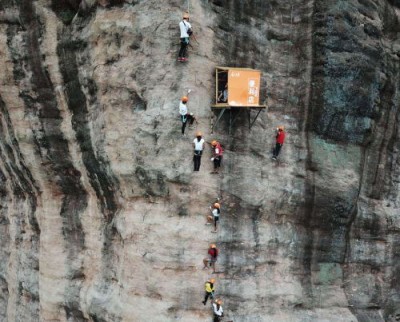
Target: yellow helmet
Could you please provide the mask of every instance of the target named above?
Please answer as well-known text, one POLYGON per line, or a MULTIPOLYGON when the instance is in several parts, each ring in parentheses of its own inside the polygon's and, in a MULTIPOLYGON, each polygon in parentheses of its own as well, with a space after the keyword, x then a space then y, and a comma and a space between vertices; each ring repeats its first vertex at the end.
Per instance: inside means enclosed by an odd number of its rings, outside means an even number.
POLYGON ((220 209, 220 204, 218 203, 214 203, 213 207, 214 205, 214 208, 216 208, 220 209))
POLYGON ((189 19, 189 15, 186 11, 184 14, 183 12, 183 19, 189 19))
POLYGON ((213 284, 215 283, 215 279, 214 278, 210 278, 212 279, 209 279, 209 282, 213 284))
POLYGON ((196 137, 201 136, 202 136, 202 132, 201 131, 197 131, 199 132, 196 132, 196 137))
POLYGON ((187 102, 188 101, 188 97, 186 96, 184 96, 181 98, 182 102, 187 102))
POLYGON ((215 244, 211 244, 210 247, 211 248, 216 248, 216 245, 215 244))

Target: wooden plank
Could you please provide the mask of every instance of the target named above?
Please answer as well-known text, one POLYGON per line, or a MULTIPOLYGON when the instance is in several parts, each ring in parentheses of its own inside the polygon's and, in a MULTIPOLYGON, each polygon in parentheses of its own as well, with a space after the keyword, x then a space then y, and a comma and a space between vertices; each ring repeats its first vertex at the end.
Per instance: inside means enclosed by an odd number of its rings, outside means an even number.
POLYGON ((218 69, 216 69, 216 79, 215 88, 216 92, 215 103, 217 103, 218 99, 218 69))
POLYGON ((223 108, 230 109, 228 108, 246 109, 264 109, 268 107, 266 105, 250 106, 233 106, 225 103, 221 103, 219 104, 214 104, 210 106, 213 108, 219 109, 223 108))
POLYGON ((246 68, 234 67, 223 67, 217 66, 216 69, 225 70, 223 71, 236 70, 252 71, 256 71, 260 72, 262 71, 250 68, 246 68))
POLYGON ((229 104, 225 103, 217 103, 219 104, 215 104, 211 105, 211 107, 216 108, 231 108, 231 106, 229 104))

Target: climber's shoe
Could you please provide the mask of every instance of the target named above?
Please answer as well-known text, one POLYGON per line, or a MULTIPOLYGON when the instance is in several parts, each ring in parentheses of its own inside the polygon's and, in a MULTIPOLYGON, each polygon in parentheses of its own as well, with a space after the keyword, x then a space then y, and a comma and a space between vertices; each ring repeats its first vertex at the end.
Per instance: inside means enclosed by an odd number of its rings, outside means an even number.
POLYGON ((181 57, 181 61, 184 62, 188 62, 188 58, 183 57, 182 59, 181 57))

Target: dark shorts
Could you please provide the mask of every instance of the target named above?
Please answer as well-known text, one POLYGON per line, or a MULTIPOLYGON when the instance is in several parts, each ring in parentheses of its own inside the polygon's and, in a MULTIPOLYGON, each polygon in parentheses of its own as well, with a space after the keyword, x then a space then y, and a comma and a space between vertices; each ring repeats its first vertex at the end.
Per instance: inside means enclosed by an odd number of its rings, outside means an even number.
POLYGON ((221 165, 221 158, 222 157, 218 156, 214 158, 214 168, 219 168, 221 165))

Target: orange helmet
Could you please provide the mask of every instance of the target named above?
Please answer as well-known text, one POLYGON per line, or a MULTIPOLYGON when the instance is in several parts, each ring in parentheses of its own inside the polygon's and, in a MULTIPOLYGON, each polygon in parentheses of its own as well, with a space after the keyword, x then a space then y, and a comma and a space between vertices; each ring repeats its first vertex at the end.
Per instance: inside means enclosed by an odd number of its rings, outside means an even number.
POLYGON ((216 248, 216 245, 215 244, 211 244, 210 247, 211 248, 216 248))
POLYGON ((218 203, 214 203, 213 207, 216 208, 220 209, 220 204, 218 203))
POLYGON ((215 140, 213 140, 211 143, 212 146, 215 146, 219 143, 215 140))
POLYGON ((196 132, 196 137, 201 136, 202 136, 202 132, 201 131, 197 131, 199 132, 196 132))
POLYGON ((283 131, 284 131, 284 126, 278 126, 278 130, 283 131))
POLYGON ((215 283, 215 279, 214 278, 210 278, 212 279, 209 279, 209 282, 213 284, 215 283))
POLYGON ((220 299, 217 299, 215 302, 219 305, 220 305, 224 302, 220 299))
POLYGON ((188 97, 187 96, 183 96, 181 99, 182 102, 187 102, 188 101, 188 97))

